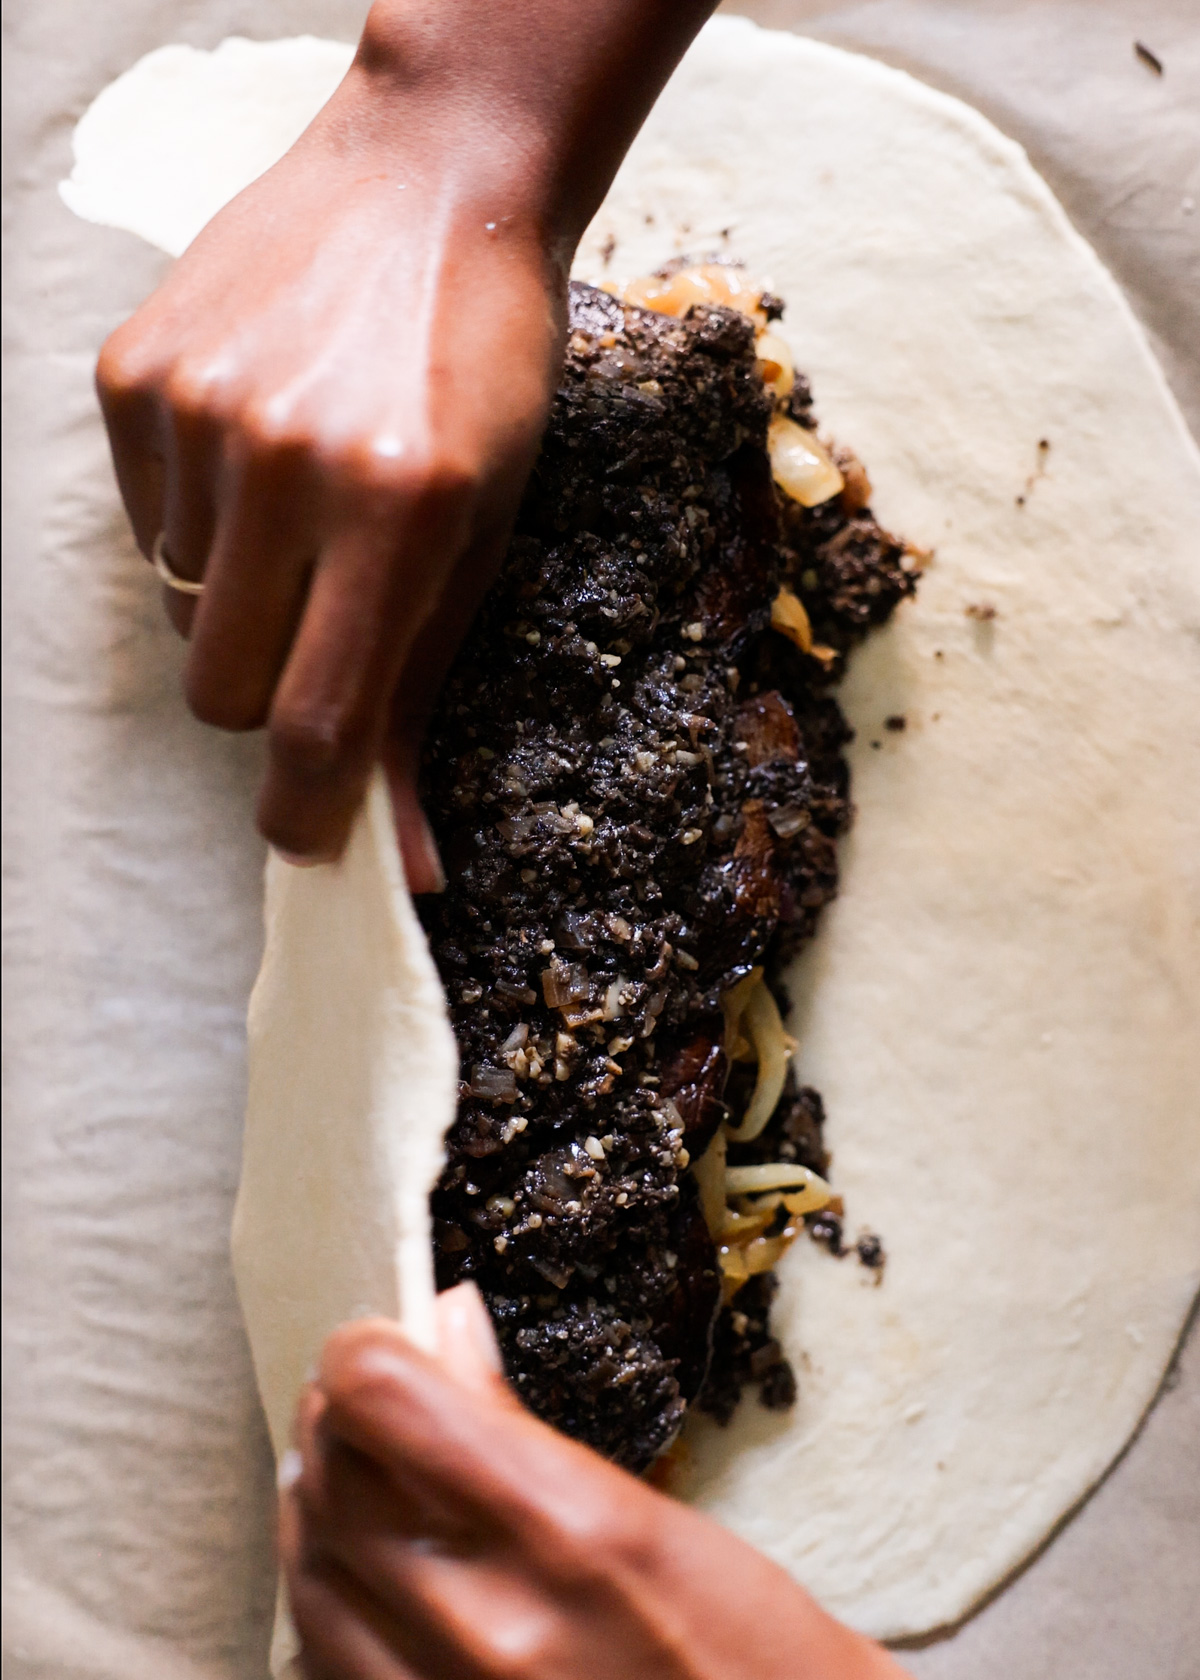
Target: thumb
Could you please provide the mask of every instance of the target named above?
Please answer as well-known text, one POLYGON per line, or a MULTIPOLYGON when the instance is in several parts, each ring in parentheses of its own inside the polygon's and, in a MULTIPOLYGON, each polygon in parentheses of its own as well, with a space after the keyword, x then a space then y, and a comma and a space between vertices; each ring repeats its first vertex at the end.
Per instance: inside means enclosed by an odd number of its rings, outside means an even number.
POLYGON ((488 1312, 477 1286, 471 1281, 466 1281, 436 1296, 438 1357, 454 1378, 465 1387, 494 1394, 503 1377, 503 1362, 488 1312))
POLYGON ((445 886, 445 876, 434 835, 420 803, 417 781, 418 739, 406 743, 406 750, 393 748, 385 753, 384 763, 391 795, 397 836, 406 878, 411 895, 441 892, 445 886))

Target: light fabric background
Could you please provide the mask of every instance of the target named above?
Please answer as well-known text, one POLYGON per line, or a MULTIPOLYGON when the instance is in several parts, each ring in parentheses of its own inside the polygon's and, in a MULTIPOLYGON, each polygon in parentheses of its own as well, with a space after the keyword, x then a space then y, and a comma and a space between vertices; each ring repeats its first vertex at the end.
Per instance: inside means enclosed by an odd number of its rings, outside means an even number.
MULTIPOLYGON (((354 35, 366 7, 338 0, 123 0, 118 8, 83 7, 78 0, 17 0, 6 8, 7 143, 5 766, 7 927, 7 1666, 17 1680, 259 1680, 271 1614, 269 1457, 230 1281, 227 1246, 243 1098, 243 1009, 259 956, 262 854, 249 823, 259 745, 200 730, 177 696, 178 646, 161 621, 155 586, 124 533, 91 395, 90 370, 99 342, 153 284, 162 263, 135 238, 77 223, 53 192, 69 165, 69 130, 97 91, 143 52, 172 38, 210 47, 228 33, 354 35)), ((1200 30, 1192 0, 868 0, 856 5, 767 0, 730 8, 888 59, 973 102, 1023 144, 1129 294, 1195 427, 1200 425, 1200 142, 1200 30), (1165 61, 1161 80, 1132 56, 1137 34, 1165 61)), ((1193 1350, 1122 1464, 1037 1561, 959 1633, 905 1656, 914 1673, 935 1680, 1189 1675, 1200 1638, 1200 1504, 1193 1486, 1200 1436, 1200 1361, 1193 1350)))

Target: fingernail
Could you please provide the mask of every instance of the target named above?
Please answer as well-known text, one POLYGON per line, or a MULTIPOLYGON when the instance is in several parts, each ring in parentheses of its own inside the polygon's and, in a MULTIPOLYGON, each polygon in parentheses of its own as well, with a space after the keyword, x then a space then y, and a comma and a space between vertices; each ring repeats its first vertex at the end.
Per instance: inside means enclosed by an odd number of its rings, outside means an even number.
POLYGON ((439 1353, 457 1377, 468 1382, 484 1373, 489 1379, 503 1373, 503 1363, 491 1319, 481 1294, 473 1282, 467 1281, 438 1296, 439 1353))
POLYGON ((419 844, 421 852, 421 861, 433 885, 426 887, 424 891, 440 893, 446 889, 447 880, 437 844, 427 817, 422 809, 419 813, 419 844))
POLYGON ((289 1448, 281 1455, 277 1468, 276 1482, 279 1492, 288 1492, 299 1482, 303 1471, 303 1461, 301 1453, 293 1448, 289 1448))
POLYGON ((275 848, 276 855, 283 861, 296 868, 310 868, 335 861, 333 856, 315 855, 303 855, 295 854, 280 848, 275 848))

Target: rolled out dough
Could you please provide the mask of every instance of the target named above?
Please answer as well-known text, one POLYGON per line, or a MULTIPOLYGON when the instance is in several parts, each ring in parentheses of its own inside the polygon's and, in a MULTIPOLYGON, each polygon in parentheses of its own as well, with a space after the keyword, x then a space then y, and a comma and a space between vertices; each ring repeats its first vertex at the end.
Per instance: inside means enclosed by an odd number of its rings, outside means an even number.
MULTIPOLYGON (((277 1462, 288 1448, 297 1395, 331 1330, 352 1317, 379 1314, 400 1319, 420 1345, 434 1347, 432 1243, 428 1193, 443 1161, 442 1139, 457 1099, 457 1050, 438 977, 405 887, 386 782, 378 771, 343 858, 338 864, 299 869, 272 854, 267 867, 265 950, 249 1008, 249 1082, 242 1175, 233 1223, 234 1270, 277 1462)), ((281 1603, 272 1650, 272 1672, 289 1674, 296 1641, 281 1603)))
MULTIPOLYGON (((579 253, 584 277, 643 273, 677 250, 730 249, 788 300, 783 330, 812 379, 822 420, 867 460, 883 520, 937 552, 917 600, 858 654, 842 696, 853 724, 857 825, 843 852, 844 890, 794 977, 800 1072, 826 1094, 835 1179, 851 1221, 880 1231, 890 1256, 882 1285, 802 1244, 786 1260, 777 1322, 801 1375, 800 1405, 788 1418, 745 1405, 728 1432, 695 1421, 682 1491, 781 1560, 834 1611, 882 1638, 916 1634, 960 1618, 1029 1553, 1112 1462, 1154 1394, 1200 1275, 1200 731, 1200 459, 1121 294, 1017 148, 967 107, 866 59, 720 17, 703 31, 647 124, 579 253)), ((447 1044, 426 954, 381 833, 380 786, 337 887, 322 870, 278 893, 252 1021, 252 1090, 238 1264, 258 1366, 278 1442, 301 1371, 335 1310, 394 1308, 397 1226, 368 1212, 403 1205, 414 1234, 453 1088, 413 1109, 398 1094, 427 1052, 440 1066, 447 1044), (330 1006, 283 952, 295 945, 344 971, 360 1008, 322 1017, 329 1050, 301 1029, 290 994, 330 1006), (335 1303, 315 1257, 260 1185, 287 1177, 343 1280, 335 1303), (294 1065, 346 1071, 325 1097, 295 1078, 294 1065), (362 895, 387 910, 395 942, 381 954, 362 895), (416 1114, 419 1169, 391 1127, 416 1114), (313 917, 328 918, 342 955, 316 949, 313 917), (355 1097, 350 1077, 389 1098, 355 1097), (346 1155, 364 1168, 352 1190, 346 1155)), ((154 54, 108 90, 108 127, 82 125, 68 202, 177 252, 198 227, 151 178, 123 179, 130 143, 156 144, 154 54)), ((175 90, 197 135, 220 112, 223 193, 252 179, 295 135, 298 42, 257 46, 258 123, 241 153, 216 73, 217 55, 192 54, 175 90)), ((429 1274, 413 1261, 410 1310, 429 1274)))

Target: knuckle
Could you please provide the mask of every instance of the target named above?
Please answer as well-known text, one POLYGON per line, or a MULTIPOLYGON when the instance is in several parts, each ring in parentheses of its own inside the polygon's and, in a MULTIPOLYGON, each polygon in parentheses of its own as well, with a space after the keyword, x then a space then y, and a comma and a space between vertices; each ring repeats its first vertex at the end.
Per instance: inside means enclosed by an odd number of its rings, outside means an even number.
POLYGON ((202 425, 222 422, 229 416, 231 409, 228 377, 220 367, 208 361, 184 358, 177 361, 165 379, 163 393, 168 409, 177 423, 202 425))
POLYGON ((558 1557, 563 1576, 577 1588, 588 1589, 613 1580, 615 1574, 640 1573, 655 1550, 652 1527, 640 1502, 621 1498, 599 1498, 579 1505, 558 1535, 558 1557))
POLYGON ((395 1397, 403 1379, 405 1349, 397 1344, 394 1328, 383 1320, 361 1320, 335 1330, 326 1341, 321 1355, 321 1381, 327 1400, 345 1411, 368 1410, 395 1397))
POLYGON ((269 731, 272 756, 285 772, 310 776, 330 775, 355 766, 369 755, 374 737, 373 720, 363 707, 325 707, 309 704, 292 704, 276 708, 271 717, 269 731))
POLYGON ((479 490, 482 475, 475 465, 450 451, 408 444, 381 434, 351 449, 332 450, 326 464, 330 476, 352 494, 374 496, 388 502, 402 504, 416 517, 438 515, 473 499, 479 490))
POLYGON ((291 405, 278 397, 260 396, 246 402, 239 417, 243 445, 252 460, 273 462, 279 459, 301 459, 312 454, 314 447, 312 431, 294 411, 291 405))
POLYGON ((97 362, 95 380, 102 400, 108 405, 115 405, 123 400, 147 395, 155 387, 157 372, 156 360, 150 353, 143 334, 137 329, 137 322, 133 321, 125 324, 110 335, 101 348, 97 362))

